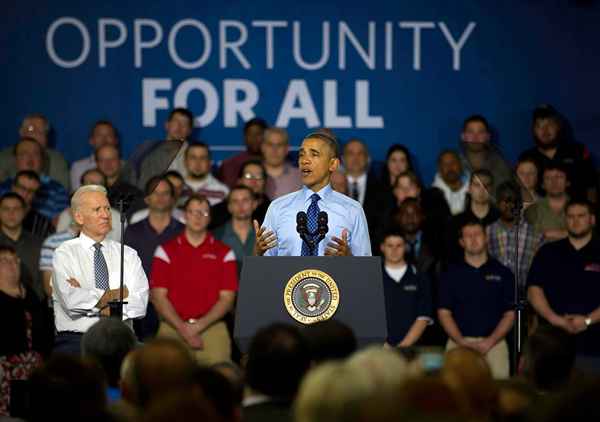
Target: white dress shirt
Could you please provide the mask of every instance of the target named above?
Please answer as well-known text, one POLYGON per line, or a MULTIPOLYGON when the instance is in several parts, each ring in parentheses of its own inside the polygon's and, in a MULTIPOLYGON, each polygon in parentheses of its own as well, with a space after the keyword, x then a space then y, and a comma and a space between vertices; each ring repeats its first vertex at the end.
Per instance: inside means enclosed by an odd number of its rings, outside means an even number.
POLYGON ((352 191, 354 183, 358 184, 357 185, 358 197, 356 200, 362 205, 364 205, 365 196, 366 194, 367 175, 368 174, 364 173, 358 177, 354 177, 350 175, 347 175, 348 187, 349 196, 352 197, 352 191))
MULTIPOLYGON (((56 331, 67 331, 84 332, 100 318, 81 316, 72 311, 77 309, 96 310, 95 306, 103 295, 104 291, 95 287, 94 256, 94 240, 82 233, 79 237, 64 242, 55 251, 53 262, 54 270, 52 280, 56 331), (66 281, 71 278, 76 279, 81 287, 73 287, 66 281)), ((123 320, 139 318, 145 316, 148 300, 148 281, 142 267, 140 258, 135 250, 125 245, 124 262, 124 284, 129 292, 123 311, 123 320)), ((103 239, 101 250, 105 258, 109 273, 109 289, 119 289, 120 277, 120 243, 109 239, 103 239)))

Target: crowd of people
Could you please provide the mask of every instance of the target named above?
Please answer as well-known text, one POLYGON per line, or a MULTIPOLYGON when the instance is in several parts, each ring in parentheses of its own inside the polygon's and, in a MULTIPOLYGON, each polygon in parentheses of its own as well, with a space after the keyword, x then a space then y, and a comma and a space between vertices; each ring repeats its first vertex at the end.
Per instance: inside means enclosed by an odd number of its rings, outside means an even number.
POLYGON ((558 420, 556 415, 587 415, 594 411, 591 399, 599 387, 600 363, 600 241, 596 233, 598 174, 586 147, 574 141, 565 117, 548 104, 534 109, 531 128, 533 143, 512 166, 495 146, 491 127, 483 115, 468 116, 457 133, 457 147, 437 153, 437 171, 431 184, 424 183, 408 146, 391 144, 382 164, 373 163, 365 141, 351 138, 342 143, 329 128, 320 129, 303 137, 296 159, 287 132, 255 117, 243 126, 244 151, 215 165, 209 144, 192 139, 193 114, 180 107, 169 112, 164 140, 139 144, 126 162, 121 156, 115 124, 101 119, 90 128, 91 155, 68 165, 61 153, 49 146, 50 121, 39 113, 24 117, 16 144, 0 151, 0 310, 7 322, 0 348, 0 413, 29 419, 162 420, 168 419, 339 421, 430 420, 558 420), (352 328, 335 319, 300 329, 292 325, 273 324, 255 334, 247 351, 239 349, 233 338, 236 297, 245 256, 276 256, 325 255, 381 256, 383 280, 367 280, 382 284, 388 336, 378 345, 358 351, 352 328), (309 227, 322 209, 328 211, 330 232, 315 248, 301 240, 296 230, 296 211, 306 211, 309 227), (119 301, 125 301, 122 318, 108 318, 119 301), (583 407, 571 407, 574 396, 583 407), (122 265, 124 288, 120 289, 122 265))

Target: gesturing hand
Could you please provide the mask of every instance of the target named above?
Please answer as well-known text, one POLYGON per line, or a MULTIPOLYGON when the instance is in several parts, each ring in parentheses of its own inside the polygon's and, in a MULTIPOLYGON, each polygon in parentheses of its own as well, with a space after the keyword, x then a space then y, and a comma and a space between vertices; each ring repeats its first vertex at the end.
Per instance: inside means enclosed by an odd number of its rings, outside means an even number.
POLYGON ((261 227, 256 219, 253 222, 256 234, 256 238, 254 248, 254 254, 257 256, 263 256, 266 251, 276 246, 277 246, 277 238, 273 231, 268 230, 264 227, 261 227))
POLYGON ((345 229, 342 231, 342 235, 341 239, 337 237, 333 236, 331 239, 332 241, 328 243, 325 249, 325 255, 334 256, 351 256, 351 250, 348 244, 348 231, 349 230, 345 229))

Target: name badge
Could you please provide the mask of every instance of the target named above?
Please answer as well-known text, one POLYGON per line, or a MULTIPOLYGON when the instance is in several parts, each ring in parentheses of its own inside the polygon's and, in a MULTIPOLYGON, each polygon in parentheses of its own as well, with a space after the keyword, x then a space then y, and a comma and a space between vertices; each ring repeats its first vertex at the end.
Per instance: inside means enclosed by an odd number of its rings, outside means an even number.
POLYGON ((494 274, 486 274, 485 277, 486 280, 492 282, 500 282, 502 279, 500 275, 494 274))
POLYGON ((405 291, 417 291, 417 286, 415 285, 405 285, 404 288, 405 291))
POLYGON ((596 272, 600 272, 600 263, 589 263, 585 265, 584 270, 585 271, 596 272))

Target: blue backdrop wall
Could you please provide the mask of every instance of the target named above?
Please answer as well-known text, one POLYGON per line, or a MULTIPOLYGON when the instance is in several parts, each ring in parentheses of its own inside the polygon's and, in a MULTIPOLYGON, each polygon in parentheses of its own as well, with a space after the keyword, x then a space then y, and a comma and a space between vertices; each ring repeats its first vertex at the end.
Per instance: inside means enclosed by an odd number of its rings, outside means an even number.
POLYGON ((577 139, 587 144, 596 156, 600 153, 599 73, 600 2, 559 0, 469 1, 391 1, 365 0, 281 2, 272 0, 187 2, 178 0, 146 2, 106 0, 100 3, 73 1, 24 1, 4 6, 0 29, 0 82, 4 99, 0 104, 2 144, 7 146, 16 140, 19 122, 27 112, 41 112, 49 116, 54 130, 54 144, 72 161, 90 153, 87 137, 91 123, 100 118, 112 120, 120 132, 125 156, 144 140, 161 138, 169 107, 188 106, 198 118, 196 136, 213 145, 218 160, 240 145, 243 121, 256 115, 288 128, 294 145, 313 127, 332 127, 342 140, 357 136, 367 141, 374 159, 382 159, 388 146, 399 141, 410 147, 427 182, 432 177, 438 150, 456 145, 462 120, 472 112, 487 115, 495 130, 495 140, 511 160, 531 144, 530 117, 533 106, 549 101, 568 117, 577 139))

